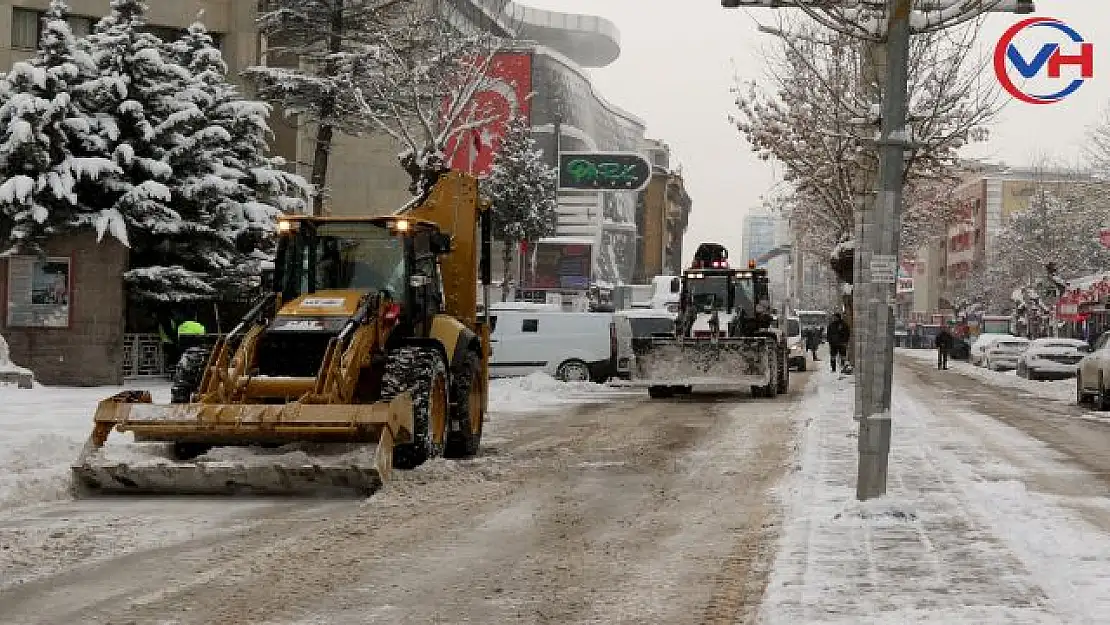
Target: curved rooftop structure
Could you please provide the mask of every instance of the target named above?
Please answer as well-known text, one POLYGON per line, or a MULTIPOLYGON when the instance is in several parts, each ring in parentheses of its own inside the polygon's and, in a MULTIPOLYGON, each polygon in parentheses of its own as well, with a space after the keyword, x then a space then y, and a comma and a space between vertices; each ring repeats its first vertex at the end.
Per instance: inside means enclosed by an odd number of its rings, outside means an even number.
POLYGON ((502 26, 511 31, 520 39, 531 40, 557 51, 582 67, 597 68, 606 66, 617 60, 620 54, 620 34, 615 24, 601 17, 548 11, 525 6, 511 0, 470 0, 473 4, 487 13, 497 14, 497 20, 502 26))

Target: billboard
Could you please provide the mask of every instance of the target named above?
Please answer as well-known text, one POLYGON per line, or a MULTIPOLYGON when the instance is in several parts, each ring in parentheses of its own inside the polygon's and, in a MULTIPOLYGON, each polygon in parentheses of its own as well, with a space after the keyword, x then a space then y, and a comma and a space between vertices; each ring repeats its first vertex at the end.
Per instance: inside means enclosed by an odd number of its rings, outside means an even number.
POLYGON ((533 252, 527 285, 534 289, 583 290, 588 288, 592 279, 592 244, 554 240, 544 241, 533 243, 533 252))
POLYGON ((518 115, 530 120, 530 95, 532 91, 532 58, 530 53, 499 53, 494 56, 487 69, 484 83, 477 90, 470 105, 470 111, 463 119, 486 120, 484 124, 461 131, 449 139, 446 149, 452 170, 464 171, 480 176, 487 175, 492 164, 493 155, 499 147, 507 123, 518 115))

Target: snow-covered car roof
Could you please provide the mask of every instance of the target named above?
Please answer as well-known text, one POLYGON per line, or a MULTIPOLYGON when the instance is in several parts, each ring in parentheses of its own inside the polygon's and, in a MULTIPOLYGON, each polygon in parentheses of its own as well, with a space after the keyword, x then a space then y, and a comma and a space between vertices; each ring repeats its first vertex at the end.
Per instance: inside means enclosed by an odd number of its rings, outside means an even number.
POLYGON ((980 333, 974 342, 981 343, 992 342, 1000 339, 1019 338, 1010 334, 1004 333, 980 333))
POLYGON ((1045 345, 1057 345, 1080 346, 1086 346, 1087 342, 1080 339, 1060 338, 1047 337, 1036 339, 1031 342, 1031 347, 1037 347, 1045 345))
POLYGON ((676 314, 660 308, 632 308, 618 311, 613 314, 624 317, 647 318, 666 318, 673 319, 676 314))
POLYGON ((991 346, 992 348, 1009 347, 1025 347, 1030 344, 1030 340, 1020 337, 1007 337, 1009 338, 1004 338, 994 341, 991 346))
POLYGON ((1040 350, 1066 348, 1086 348, 1090 345, 1085 341, 1076 339, 1060 338, 1043 338, 1032 341, 1029 346, 1029 350, 1040 350))
POLYGON ((490 312, 503 311, 525 311, 548 312, 564 312, 561 305, 543 303, 521 302, 499 302, 490 305, 490 312))

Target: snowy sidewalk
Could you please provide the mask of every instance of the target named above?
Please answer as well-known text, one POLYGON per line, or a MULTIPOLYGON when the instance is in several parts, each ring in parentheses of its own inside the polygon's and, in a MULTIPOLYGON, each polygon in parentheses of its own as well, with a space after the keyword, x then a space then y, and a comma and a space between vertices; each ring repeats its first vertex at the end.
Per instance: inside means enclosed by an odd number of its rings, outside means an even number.
MULTIPOLYGON (((1110 537, 1082 520, 1064 499, 1029 490, 1034 472, 1076 473, 1076 469, 1061 465, 1044 445, 985 416, 973 414, 929 388, 917 385, 913 376, 897 376, 894 400, 894 438, 889 470, 888 497, 860 504, 854 500, 858 437, 852 416, 853 382, 819 370, 813 383, 818 387, 802 410, 800 462, 785 489, 786 519, 778 555, 760 614, 764 625, 864 624, 1013 625, 1110 623, 1110 537), (1030 460, 1023 468, 1003 461, 991 448, 1004 448, 1030 460)), ((1106 509, 1103 496, 1084 503, 1106 509)))

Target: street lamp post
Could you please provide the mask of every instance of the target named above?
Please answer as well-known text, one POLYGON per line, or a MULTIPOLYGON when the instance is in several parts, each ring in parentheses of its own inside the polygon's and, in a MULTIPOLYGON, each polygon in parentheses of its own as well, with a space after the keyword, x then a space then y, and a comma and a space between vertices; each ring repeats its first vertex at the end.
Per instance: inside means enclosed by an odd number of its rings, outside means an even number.
MULTIPOLYGON (((883 97, 880 135, 877 144, 879 155, 878 182, 874 199, 863 201, 856 229, 853 295, 855 358, 855 415, 860 424, 858 450, 857 499, 861 501, 882 496, 886 492, 887 470, 891 438, 891 407, 895 316, 894 310, 899 254, 899 239, 906 149, 914 146, 911 128, 907 125, 908 93, 908 67, 911 36, 914 32, 911 19, 917 11, 925 30, 936 30, 966 21, 984 12, 1032 13, 1035 9, 1033 0, 982 0, 977 3, 966 0, 886 0, 886 30, 871 40, 882 45, 886 76, 883 97)), ((801 8, 824 24, 840 22, 848 32, 861 33, 859 26, 844 24, 846 14, 838 12, 837 3, 826 0, 722 0, 722 7, 801 8)))

